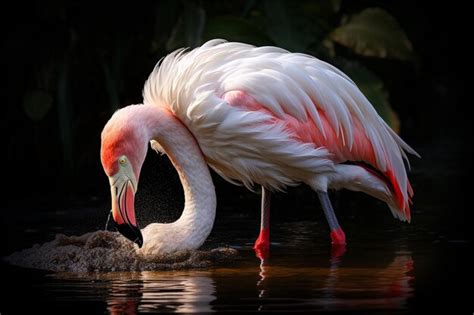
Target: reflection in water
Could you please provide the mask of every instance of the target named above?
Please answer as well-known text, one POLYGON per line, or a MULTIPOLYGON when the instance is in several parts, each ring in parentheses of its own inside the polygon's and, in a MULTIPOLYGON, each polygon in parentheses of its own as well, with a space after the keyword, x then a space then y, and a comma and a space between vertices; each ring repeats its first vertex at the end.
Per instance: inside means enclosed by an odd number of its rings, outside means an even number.
POLYGON ((120 272, 76 274, 57 274, 53 277, 58 280, 54 287, 46 287, 54 297, 60 291, 64 302, 95 301, 105 298, 107 310, 112 314, 126 313, 131 314, 142 312, 171 312, 256 311, 300 311, 389 310, 398 310, 406 308, 407 300, 413 296, 414 277, 413 272, 414 264, 409 251, 380 252, 376 256, 374 250, 371 254, 370 260, 346 254, 332 257, 325 262, 319 258, 321 253, 305 256, 306 263, 301 263, 302 256, 295 257, 296 261, 291 260, 291 252, 284 256, 280 255, 258 266, 254 260, 248 260, 230 268, 214 268, 203 270, 140 272, 120 272), (394 255, 391 260, 383 262, 383 258, 387 258, 387 254, 394 255))
MULTIPOLYGON (((410 253, 401 251, 387 267, 340 267, 344 262, 344 256, 333 256, 327 268, 308 267, 302 268, 272 266, 268 261, 259 265, 257 284, 257 296, 247 298, 245 302, 259 311, 282 309, 318 309, 325 310, 402 309, 413 293, 412 285, 414 280, 412 275, 413 263, 410 253), (295 295, 291 298, 282 298, 282 293, 286 296, 295 295)), ((220 290, 225 291, 230 287, 242 285, 242 290, 247 291, 252 288, 245 287, 245 281, 239 282, 239 276, 242 280, 255 274, 254 268, 242 268, 241 270, 229 269, 218 269, 211 271, 173 272, 152 272, 111 274, 107 300, 107 308, 111 314, 127 313, 172 311, 177 312, 210 312, 214 310, 232 310, 236 305, 221 305, 217 299, 220 290), (216 284, 214 277, 223 280, 216 284)))
POLYGON ((329 268, 295 268, 274 267, 262 263, 260 267, 259 278, 257 285, 260 300, 259 311, 270 310, 283 306, 276 300, 278 296, 267 289, 266 282, 271 282, 271 290, 278 291, 288 285, 286 290, 298 292, 302 295, 293 299, 286 299, 287 307, 297 307, 332 311, 349 310, 386 309, 402 309, 406 307, 407 300, 413 296, 413 287, 414 281, 413 268, 414 264, 410 252, 402 251, 397 252, 392 262, 387 267, 341 267, 344 261, 343 252, 331 256, 329 268), (294 282, 298 282, 296 287, 290 287, 294 282), (296 281, 290 279, 296 277, 300 278, 296 281), (307 291, 312 291, 309 297, 307 291), (277 283, 281 282, 281 288, 277 283))
POLYGON ((328 275, 325 282, 325 288, 324 292, 325 298, 329 299, 334 298, 334 289, 337 283, 339 267, 341 263, 343 256, 346 251, 346 245, 332 245, 331 252, 330 266, 329 268, 328 275))
POLYGON ((386 268, 339 268, 341 261, 332 261, 329 270, 326 285, 320 289, 324 292, 323 299, 316 299, 313 303, 321 303, 326 310, 357 309, 400 309, 406 306, 407 299, 413 295, 412 281, 413 261, 409 253, 405 252, 399 252, 393 261, 386 268))
MULTIPOLYGON (((268 259, 264 259, 260 258, 260 268, 259 277, 260 277, 257 283, 258 295, 258 299, 262 299, 266 297, 266 291, 265 286, 266 274, 267 272, 266 267, 268 263, 268 259)), ((264 306, 259 304, 258 311, 262 311, 264 310, 264 306)))
POLYGON ((176 273, 172 272, 166 273, 142 272, 143 273, 129 274, 110 281, 110 287, 107 299, 107 309, 112 314, 134 314, 138 312, 161 312, 165 311, 182 312, 208 312, 212 311, 209 303, 216 299, 215 294, 215 287, 212 279, 209 275, 203 276, 196 275, 196 273, 176 273))

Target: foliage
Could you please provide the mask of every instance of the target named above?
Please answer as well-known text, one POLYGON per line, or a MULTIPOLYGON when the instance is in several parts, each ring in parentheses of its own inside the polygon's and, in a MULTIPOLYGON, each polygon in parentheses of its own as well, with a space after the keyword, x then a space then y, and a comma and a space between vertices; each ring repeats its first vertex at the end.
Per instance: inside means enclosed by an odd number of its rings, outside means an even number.
POLYGON ((400 125, 397 116, 390 106, 389 95, 382 80, 373 72, 356 59, 355 55, 385 59, 395 59, 403 62, 413 60, 412 45, 394 17, 381 8, 368 8, 348 16, 342 11, 341 1, 300 1, 266 0, 262 2, 249 1, 240 16, 213 15, 205 21, 194 16, 195 26, 190 29, 195 33, 191 34, 188 26, 185 29, 182 22, 185 16, 192 16, 189 11, 195 12, 196 16, 203 16, 202 8, 191 7, 189 0, 184 2, 184 10, 173 31, 166 47, 170 50, 184 46, 196 47, 196 38, 200 38, 204 41, 213 38, 224 38, 228 40, 248 42, 257 45, 276 45, 297 52, 304 52, 317 56, 322 56, 327 61, 337 65, 349 74, 380 114, 392 128, 399 131, 400 125), (339 54, 336 45, 345 46, 353 55, 339 54), (203 29, 202 36, 195 31, 203 29), (185 40, 190 37, 194 40, 185 40))
POLYGON ((344 23, 331 32, 330 37, 333 41, 338 43, 351 49, 356 53, 365 56, 384 58, 390 58, 402 60, 409 60, 413 57, 412 46, 406 35, 400 27, 394 17, 390 15, 384 10, 377 8, 370 8, 350 17, 347 23, 344 23))
POLYGON ((344 72, 355 82, 357 82, 358 87, 363 93, 375 106, 378 112, 391 127, 398 133, 400 127, 397 115, 390 106, 388 94, 385 88, 382 80, 377 77, 374 73, 359 63, 346 61, 340 65, 344 72))

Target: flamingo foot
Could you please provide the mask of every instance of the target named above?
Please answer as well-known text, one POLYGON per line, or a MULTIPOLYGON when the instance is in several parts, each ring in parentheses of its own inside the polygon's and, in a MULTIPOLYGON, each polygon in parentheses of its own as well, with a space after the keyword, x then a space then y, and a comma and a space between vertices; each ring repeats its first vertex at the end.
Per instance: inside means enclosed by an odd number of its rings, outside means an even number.
POLYGON ((342 257, 346 251, 346 235, 342 229, 338 228, 339 229, 332 230, 331 233, 331 242, 332 246, 331 253, 331 257, 332 259, 336 259, 342 257))
POLYGON ((345 254, 346 250, 346 245, 337 245, 333 244, 332 246, 331 253, 331 260, 336 261, 342 257, 345 254))
POLYGON ((346 251, 346 239, 344 231, 339 227, 338 229, 332 230, 330 236, 331 236, 332 244, 331 256, 332 260, 337 260, 341 257, 343 256, 346 251))
POLYGON ((270 250, 269 231, 268 229, 261 229, 259 236, 255 242, 254 246, 253 248, 257 257, 262 260, 268 259, 269 257, 270 250))
POLYGON ((344 232, 339 226, 339 228, 332 230, 330 234, 333 246, 334 245, 346 245, 346 237, 344 232))

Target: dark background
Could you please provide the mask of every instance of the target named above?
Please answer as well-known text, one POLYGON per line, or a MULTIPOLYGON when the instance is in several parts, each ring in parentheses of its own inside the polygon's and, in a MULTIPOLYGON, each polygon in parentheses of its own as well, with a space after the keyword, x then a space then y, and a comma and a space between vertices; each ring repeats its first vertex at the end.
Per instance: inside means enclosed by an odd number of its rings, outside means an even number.
MULTIPOLYGON (((8 168, 14 178, 9 178, 7 205, 15 206, 20 202, 58 206, 68 205, 72 201, 80 202, 89 197, 106 198, 108 194, 106 180, 102 173, 99 157, 101 129, 116 108, 141 101, 141 91, 143 84, 154 65, 167 51, 167 43, 186 6, 200 6, 210 24, 215 17, 241 16, 249 2, 257 10, 263 11, 260 19, 265 20, 265 10, 259 1, 236 1, 226 4, 220 1, 182 2, 147 2, 141 5, 104 4, 84 5, 74 1, 65 4, 55 1, 8 8, 3 11, 4 34, 2 40, 2 62, 5 75, 2 123, 6 136, 4 145, 8 168), (45 91, 51 98, 51 104, 46 114, 36 122, 25 113, 24 102, 29 92, 45 91), (107 80, 107 71, 112 78, 107 80)), ((332 17, 337 20, 368 7, 382 7, 395 17, 412 42, 416 63, 365 57, 351 55, 351 60, 357 60, 372 70, 384 81, 390 96, 390 103, 401 120, 401 135, 418 151, 428 150, 424 157, 428 157, 443 146, 450 146, 442 150, 461 150, 465 152, 466 162, 455 164, 469 173, 471 149, 468 142, 472 124, 464 109, 468 107, 464 95, 467 85, 466 75, 468 63, 466 44, 468 39, 465 12, 462 8, 431 4, 367 1, 342 1, 340 12, 332 17)), ((227 40, 246 38, 257 44, 273 44, 268 27, 260 31, 264 35, 252 37, 243 31, 231 33, 227 40)), ((217 32, 205 31, 202 42, 217 32)), ((347 56, 347 50, 339 47, 338 55, 347 56)), ((316 50, 309 46, 308 53, 316 50)), ((424 163, 414 160, 415 165, 424 163)))
MULTIPOLYGON (((2 68, 7 80, 2 84, 3 167, 4 178, 1 224, 4 240, 3 254, 48 237, 37 233, 34 237, 17 233, 16 225, 33 213, 31 220, 41 226, 55 219, 55 213, 69 214, 75 219, 88 211, 103 211, 105 220, 109 205, 109 186, 100 164, 100 132, 115 109, 133 103, 140 103, 142 86, 156 62, 177 45, 196 45, 216 35, 231 40, 245 40, 258 45, 277 44, 270 27, 262 22, 270 17, 264 3, 259 1, 171 1, 145 2, 139 5, 112 3, 48 2, 38 2, 27 5, 18 3, 2 10, 2 68), (195 11, 205 12, 205 28, 201 40, 196 42, 180 34, 179 20, 195 22, 195 11), (224 23, 231 17, 243 18, 251 27, 236 30, 224 23), (45 114, 27 114, 32 100, 49 105, 35 110, 45 114)), ((369 7, 381 7, 394 16, 413 45, 414 62, 360 56, 352 53, 346 48, 336 45, 337 56, 359 62, 381 78, 389 95, 390 104, 399 117, 402 137, 422 155, 422 159, 411 158, 414 190, 441 192, 432 198, 449 205, 438 212, 433 229, 455 238, 470 239, 472 147, 472 130, 471 115, 467 111, 471 104, 467 96, 470 86, 470 50, 466 47, 471 38, 468 13, 470 9, 443 3, 428 2, 370 1, 342 1, 340 10, 326 19, 336 27, 341 19, 369 7), (415 178, 429 176, 439 179, 418 185, 415 178)), ((182 193, 177 176, 167 158, 149 152, 142 174, 137 202, 145 221, 159 202, 161 209, 171 208, 159 216, 164 220, 171 220, 179 215, 182 193)), ((224 214, 236 201, 243 202, 242 215, 258 216, 259 196, 239 187, 233 186, 214 176, 218 196, 219 212, 224 214)), ((306 187, 300 187, 278 195, 273 214, 276 219, 288 217, 288 207, 302 208, 296 218, 307 218, 316 199, 306 187)), ((302 50, 328 60, 314 45, 310 45, 302 50)), ((84 232, 103 224, 93 219, 80 230, 84 232)), ((457 255, 448 259, 450 268, 457 268, 457 255)), ((351 193, 340 199, 365 198, 351 193)), ((416 195, 413 218, 416 224, 416 195)), ((312 2, 302 0, 301 6, 312 2)))

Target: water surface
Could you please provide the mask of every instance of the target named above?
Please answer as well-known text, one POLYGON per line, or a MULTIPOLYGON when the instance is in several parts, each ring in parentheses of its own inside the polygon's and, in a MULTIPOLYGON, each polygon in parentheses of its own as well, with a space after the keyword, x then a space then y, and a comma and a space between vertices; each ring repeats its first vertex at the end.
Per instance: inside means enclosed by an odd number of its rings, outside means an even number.
MULTIPOLYGON (((467 224, 454 225, 446 211, 452 204, 441 197, 441 192, 427 187, 441 187, 443 192, 455 190, 443 182, 418 178, 417 196, 412 225, 401 223, 391 218, 388 210, 381 203, 352 193, 335 196, 337 210, 350 242, 345 250, 331 248, 326 222, 320 213, 289 215, 280 200, 294 198, 292 194, 275 197, 272 225, 271 258, 263 264, 254 254, 251 247, 258 232, 258 203, 254 215, 241 214, 238 210, 249 203, 220 206, 235 207, 235 211, 219 211, 213 232, 199 254, 183 256, 166 264, 149 265, 136 262, 131 244, 121 241, 114 232, 96 232, 106 221, 106 211, 85 208, 34 215, 24 216, 19 212, 11 212, 9 220, 16 223, 6 227, 9 237, 19 236, 18 240, 7 242, 6 254, 13 254, 15 264, 21 262, 21 257, 37 262, 36 268, 41 268, 42 254, 49 264, 54 263, 58 272, 44 271, 2 263, 2 285, 7 289, 2 298, 0 309, 1 314, 38 312, 55 313, 103 313, 180 312, 249 311, 307 312, 312 311, 374 313, 381 314, 418 313, 433 309, 472 310, 469 290, 471 271, 471 244, 461 229, 467 224), (81 235, 92 231, 89 235, 78 237, 54 236, 58 233, 81 235), (54 251, 62 246, 70 249, 64 256, 54 251), (21 254, 20 249, 29 247, 39 239, 41 243, 21 254), (41 217, 45 223, 35 227, 41 217), (71 220, 78 220, 72 229, 71 220), (221 255, 223 250, 231 255, 221 255), (64 257, 55 260, 50 257, 64 257)), ((310 199, 307 204, 312 207, 315 201, 310 199)))

